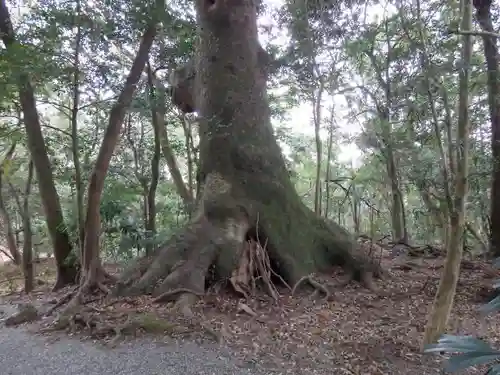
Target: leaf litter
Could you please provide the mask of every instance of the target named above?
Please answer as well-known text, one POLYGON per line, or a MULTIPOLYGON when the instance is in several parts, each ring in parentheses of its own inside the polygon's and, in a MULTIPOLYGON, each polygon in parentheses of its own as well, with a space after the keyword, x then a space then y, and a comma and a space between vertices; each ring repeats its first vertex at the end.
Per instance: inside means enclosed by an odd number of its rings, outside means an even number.
MULTIPOLYGON (((344 275, 341 269, 334 268, 328 274, 314 275, 314 279, 328 289, 328 298, 322 298, 305 287, 292 294, 289 288, 277 288, 278 296, 276 300, 261 292, 242 299, 229 290, 207 295, 192 307, 193 316, 187 318, 177 313, 170 304, 155 304, 152 297, 116 298, 103 297, 88 301, 79 313, 82 318, 79 325, 78 315, 66 329, 68 333, 99 340, 112 347, 129 336, 149 334, 188 338, 200 341, 210 340, 229 348, 245 364, 262 366, 273 373, 288 374, 348 374, 373 375, 406 374, 410 375, 441 374, 445 357, 440 355, 423 355, 420 350, 426 319, 432 305, 442 269, 443 257, 429 258, 392 257, 384 251, 380 262, 390 276, 377 282, 380 292, 374 293, 355 283, 345 284, 340 282, 344 275)), ((499 273, 486 262, 464 260, 447 333, 478 336, 496 346, 500 339, 500 324, 494 315, 484 317, 480 313, 478 308, 491 299, 493 280, 499 273)), ((28 296, 16 293, 2 299, 11 303, 29 300, 47 310, 71 289, 51 293, 47 286, 28 296)), ((50 331, 54 329, 45 318, 38 327, 43 331, 50 331)), ((462 372, 466 374, 485 373, 483 367, 462 372)))

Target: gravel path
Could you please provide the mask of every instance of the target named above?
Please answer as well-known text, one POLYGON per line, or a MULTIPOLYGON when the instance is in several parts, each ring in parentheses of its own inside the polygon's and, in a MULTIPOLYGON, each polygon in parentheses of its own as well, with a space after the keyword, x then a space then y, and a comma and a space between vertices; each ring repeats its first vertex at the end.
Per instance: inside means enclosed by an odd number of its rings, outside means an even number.
POLYGON ((264 374, 255 369, 243 368, 238 366, 235 360, 231 359, 229 352, 219 348, 203 347, 193 342, 174 343, 176 342, 161 343, 146 339, 140 339, 133 341, 127 342, 114 349, 109 349, 97 346, 89 342, 64 337, 55 342, 51 342, 45 337, 32 334, 22 328, 8 328, 0 327, 0 374, 5 375, 136 375, 142 374, 155 375, 217 375, 252 375, 264 374))

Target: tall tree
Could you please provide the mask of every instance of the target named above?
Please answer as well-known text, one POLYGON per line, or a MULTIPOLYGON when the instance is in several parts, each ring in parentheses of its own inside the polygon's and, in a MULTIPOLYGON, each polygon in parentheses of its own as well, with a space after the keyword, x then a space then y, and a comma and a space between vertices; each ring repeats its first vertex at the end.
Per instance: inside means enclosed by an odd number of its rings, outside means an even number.
POLYGON ((82 259, 82 274, 80 295, 96 286, 104 289, 102 283, 108 279, 108 275, 102 267, 99 250, 99 238, 101 231, 100 209, 101 197, 103 192, 105 179, 114 150, 119 139, 123 121, 127 110, 130 105, 138 82, 147 63, 150 50, 156 35, 158 16, 157 12, 164 14, 164 1, 158 1, 160 6, 152 14, 152 20, 144 31, 140 45, 123 88, 116 102, 111 111, 107 128, 89 181, 86 218, 85 223, 85 232, 84 247, 82 259))
MULTIPOLYGON (((449 199, 451 207, 449 207, 450 215, 450 230, 448 231, 446 260, 430 316, 426 328, 423 343, 424 345, 434 343, 445 330, 453 303, 460 271, 460 267, 463 249, 463 237, 465 225, 465 207, 468 189, 469 128, 469 89, 470 67, 472 52, 472 39, 470 33, 462 36, 462 63, 459 72, 459 114, 457 130, 456 174, 454 180, 454 194, 453 199, 449 199)), ((471 0, 462 0, 461 4, 462 14, 461 29, 469 33, 472 26, 472 7, 471 0)), ((446 191, 452 191, 449 187, 446 191)))
POLYGON ((78 242, 80 254, 83 252, 84 232, 84 208, 83 204, 84 192, 84 188, 82 182, 82 175, 79 152, 78 117, 80 102, 80 57, 82 46, 82 30, 80 18, 81 14, 81 1, 77 0, 75 12, 73 18, 73 23, 76 28, 76 32, 73 59, 72 94, 72 105, 70 118, 71 128, 72 151, 72 155, 74 167, 74 178, 76 190, 76 215, 78 231, 78 242))
MULTIPOLYGON (((54 254, 57 266, 57 277, 54 290, 76 281, 77 269, 74 261, 69 261, 72 248, 64 221, 59 197, 55 185, 50 161, 48 156, 47 149, 41 129, 40 121, 36 105, 34 90, 28 74, 23 69, 23 64, 18 63, 12 67, 19 67, 15 73, 18 78, 19 98, 24 117, 24 123, 27 136, 28 147, 33 161, 39 186, 39 188, 48 228, 54 249, 54 254)), ((19 46, 16 41, 7 5, 5 0, 0 0, 0 34, 5 46, 14 59, 19 46)))
POLYGON ((493 166, 492 170, 491 203, 491 207, 490 250, 493 255, 500 256, 500 123, 499 70, 498 66, 499 62, 497 39, 493 25, 491 11, 492 0, 474 0, 473 4, 476 10, 476 18, 484 33, 481 34, 484 46, 484 52, 487 70, 488 88, 488 97, 491 125, 491 138, 492 162, 493 166))
POLYGON ((203 295, 208 269, 214 266, 215 272, 209 273, 223 279, 230 278, 237 269, 249 237, 267 244, 266 249, 277 271, 290 283, 295 283, 312 272, 328 268, 332 264, 341 264, 368 287, 374 287, 372 277, 379 274, 379 269, 357 246, 351 235, 345 229, 318 216, 303 203, 294 188, 270 122, 270 111, 266 89, 267 69, 259 57, 261 48, 258 41, 256 8, 254 0, 196 0, 199 39, 195 77, 195 91, 185 96, 175 90, 186 89, 188 85, 173 87, 173 96, 194 99, 192 103, 179 103, 181 108, 195 108, 200 118, 200 181, 202 185, 198 199, 197 213, 185 229, 150 256, 140 259, 135 265, 124 272, 118 289, 118 293, 135 294, 151 292, 160 300, 178 298, 180 306, 187 306, 199 295, 203 295))
POLYGON ((15 236, 13 225, 4 200, 3 193, 4 183, 6 179, 5 173, 8 166, 11 162, 16 148, 16 143, 13 143, 7 152, 5 158, 0 165, 0 214, 2 218, 2 223, 5 231, 8 248, 14 264, 19 265, 21 264, 21 255, 18 249, 15 236))
POLYGON ((23 228, 23 241, 22 264, 24 280, 24 290, 27 294, 34 290, 34 278, 33 255, 33 239, 32 241, 33 234, 31 222, 31 214, 29 208, 29 203, 31 190, 33 179, 33 162, 30 160, 28 164, 27 179, 22 198, 22 200, 13 184, 9 182, 11 193, 15 200, 20 214, 22 218, 23 228))
POLYGON ((33 249, 31 218, 29 210, 29 202, 33 177, 34 163, 30 160, 28 167, 28 175, 24 192, 22 211, 24 237, 23 244, 23 257, 22 255, 23 263, 24 289, 25 293, 30 293, 34 288, 33 249))

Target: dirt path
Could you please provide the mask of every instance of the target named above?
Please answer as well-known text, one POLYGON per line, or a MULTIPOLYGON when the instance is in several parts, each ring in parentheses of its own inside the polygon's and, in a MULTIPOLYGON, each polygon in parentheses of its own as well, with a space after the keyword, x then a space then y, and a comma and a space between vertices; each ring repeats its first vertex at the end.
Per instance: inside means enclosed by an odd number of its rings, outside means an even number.
POLYGON ((35 335, 22 328, 11 329, 2 327, 0 331, 0 355, 1 373, 7 375, 83 375, 137 375, 141 374, 156 375, 204 375, 220 374, 235 375, 264 374, 247 365, 246 368, 240 365, 225 350, 201 346, 196 343, 171 341, 167 343, 145 339, 136 340, 125 343, 114 349, 109 349, 98 346, 90 342, 84 342, 70 338, 63 338, 54 342, 46 337, 35 335))

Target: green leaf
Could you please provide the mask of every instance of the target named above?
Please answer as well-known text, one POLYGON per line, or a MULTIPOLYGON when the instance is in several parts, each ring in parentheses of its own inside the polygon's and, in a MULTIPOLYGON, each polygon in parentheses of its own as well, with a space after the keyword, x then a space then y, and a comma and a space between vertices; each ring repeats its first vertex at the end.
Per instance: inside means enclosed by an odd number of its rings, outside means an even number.
POLYGON ((488 303, 480 307, 479 309, 482 313, 487 314, 495 311, 499 311, 500 309, 500 295, 498 295, 492 300, 488 303))
POLYGON ((465 354, 455 355, 448 360, 446 365, 445 370, 449 372, 454 372, 468 368, 473 366, 490 363, 491 362, 500 359, 500 352, 496 351, 492 352, 490 351, 486 352, 482 352, 478 351, 465 354))
POLYGON ((424 349, 424 353, 433 353, 437 352, 454 353, 462 353, 483 352, 496 353, 496 351, 491 348, 489 344, 483 341, 478 339, 471 336, 462 336, 448 335, 444 334, 446 335, 442 335, 437 344, 433 344, 427 345, 424 349))

